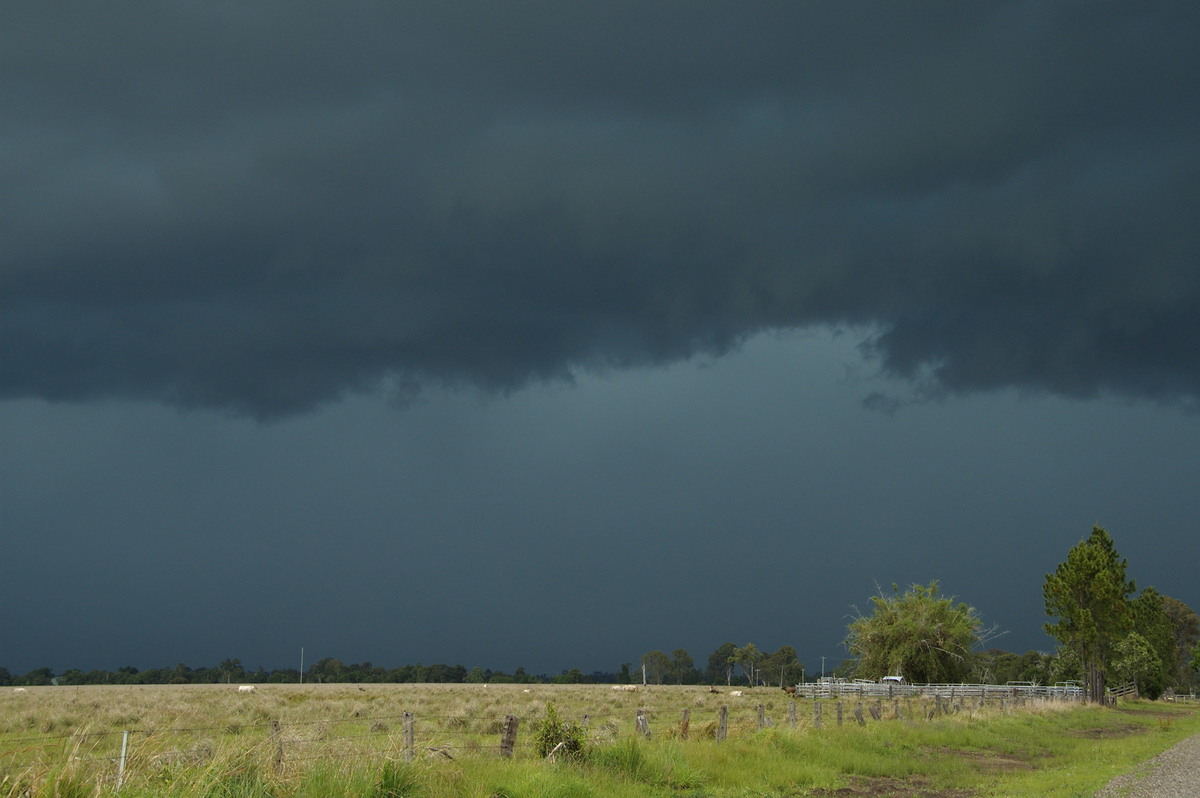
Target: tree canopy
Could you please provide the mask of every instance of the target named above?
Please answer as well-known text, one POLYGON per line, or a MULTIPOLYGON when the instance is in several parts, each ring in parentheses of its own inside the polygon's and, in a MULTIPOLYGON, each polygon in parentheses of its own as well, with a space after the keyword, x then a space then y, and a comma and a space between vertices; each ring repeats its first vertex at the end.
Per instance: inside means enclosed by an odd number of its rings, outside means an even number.
POLYGON ((1044 587, 1046 615, 1059 619, 1045 624, 1045 630, 1076 656, 1081 666, 1089 699, 1099 702, 1103 700, 1106 677, 1116 644, 1131 631, 1132 611, 1129 596, 1136 590, 1134 582, 1126 578, 1127 561, 1117 553, 1114 542, 1105 529, 1096 526, 1089 537, 1073 547, 1055 572, 1046 576, 1044 587))
POLYGON ((880 594, 871 598, 875 611, 869 616, 860 614, 849 626, 845 643, 852 654, 861 658, 857 672, 865 678, 878 679, 886 675, 901 675, 912 682, 945 683, 963 681, 970 671, 968 655, 980 636, 982 624, 974 608, 940 595, 938 583, 934 581, 927 585, 913 585, 902 594, 894 584, 892 596, 880 594))

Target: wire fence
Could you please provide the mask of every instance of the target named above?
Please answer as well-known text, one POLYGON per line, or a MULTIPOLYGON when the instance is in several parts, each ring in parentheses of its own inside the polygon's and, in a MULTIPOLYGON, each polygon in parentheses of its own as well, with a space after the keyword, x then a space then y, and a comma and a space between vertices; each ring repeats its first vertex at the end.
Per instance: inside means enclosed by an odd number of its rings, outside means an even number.
MULTIPOLYGON (((321 760, 453 760, 465 757, 511 758, 539 756, 534 730, 540 718, 519 718, 513 715, 422 715, 406 712, 399 715, 338 717, 307 721, 240 723, 180 728, 134 728, 117 731, 95 731, 83 728, 66 733, 0 739, 0 780, 18 773, 70 768, 95 782, 119 785, 134 774, 167 776, 219 762, 244 761, 283 771, 321 760)), ((801 713, 795 700, 787 701, 782 714, 771 717, 764 704, 721 704, 713 717, 709 708, 694 718, 687 708, 677 720, 638 709, 629 716, 583 717, 578 722, 594 745, 613 741, 629 731, 645 737, 666 736, 678 739, 708 739, 717 742, 770 727, 814 729, 899 719, 920 720, 992 707, 1006 710, 1062 697, 1019 693, 1000 697, 968 693, 892 696, 857 694, 850 703, 840 698, 812 701, 801 713)))

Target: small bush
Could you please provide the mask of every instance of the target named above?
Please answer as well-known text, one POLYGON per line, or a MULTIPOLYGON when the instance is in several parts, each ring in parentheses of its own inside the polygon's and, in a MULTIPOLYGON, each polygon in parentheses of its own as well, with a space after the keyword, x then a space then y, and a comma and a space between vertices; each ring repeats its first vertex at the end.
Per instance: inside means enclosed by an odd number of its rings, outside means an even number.
POLYGON ((553 753, 567 759, 582 759, 586 752, 586 733, 582 726, 576 723, 562 720, 553 704, 547 704, 545 717, 534 730, 534 737, 537 753, 544 758, 553 753))

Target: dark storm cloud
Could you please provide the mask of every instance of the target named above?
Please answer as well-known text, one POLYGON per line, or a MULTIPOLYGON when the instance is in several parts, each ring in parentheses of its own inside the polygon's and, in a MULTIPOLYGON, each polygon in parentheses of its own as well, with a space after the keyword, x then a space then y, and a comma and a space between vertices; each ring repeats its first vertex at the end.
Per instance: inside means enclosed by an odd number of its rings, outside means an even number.
POLYGON ((75 400, 120 395, 273 417, 383 383, 412 387, 427 382, 503 389, 584 369, 666 362, 700 351, 722 352, 765 328, 860 324, 879 331, 866 345, 886 370, 933 392, 1013 386, 1085 396, 1104 391, 1193 402, 1200 394, 1200 58, 1200 9, 1177 3, 848 4, 548 3, 206 3, 8 4, 0 29, 0 395, 75 400))

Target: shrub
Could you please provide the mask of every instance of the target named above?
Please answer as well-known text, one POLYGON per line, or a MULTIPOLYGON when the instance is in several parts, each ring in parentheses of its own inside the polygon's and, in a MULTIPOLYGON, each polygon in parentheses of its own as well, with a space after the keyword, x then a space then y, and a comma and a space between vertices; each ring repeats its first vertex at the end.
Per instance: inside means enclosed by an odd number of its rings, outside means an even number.
POLYGON ((580 724, 562 720, 553 704, 547 704, 545 717, 538 724, 534 731, 534 737, 537 753, 544 758, 553 753, 564 758, 579 760, 586 754, 586 732, 580 724))

